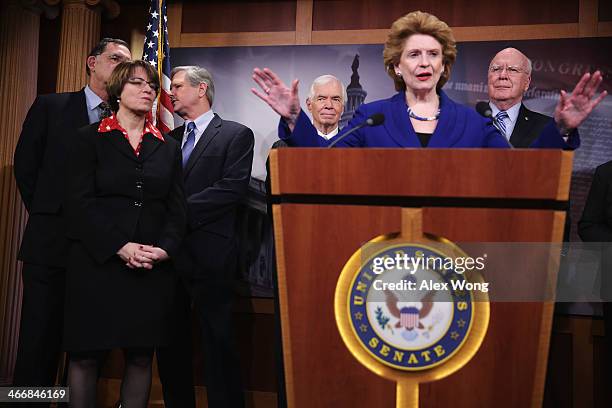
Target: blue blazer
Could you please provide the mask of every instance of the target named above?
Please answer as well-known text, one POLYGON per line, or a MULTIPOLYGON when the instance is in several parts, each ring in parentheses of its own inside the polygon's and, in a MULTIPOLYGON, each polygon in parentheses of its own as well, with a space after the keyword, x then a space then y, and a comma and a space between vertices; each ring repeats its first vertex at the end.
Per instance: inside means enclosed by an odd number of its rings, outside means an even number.
MULTIPOLYGON (((362 123, 373 113, 382 113, 386 117, 383 125, 361 128, 337 143, 337 147, 398 147, 417 148, 422 147, 409 119, 404 93, 400 92, 389 99, 381 100, 361 105, 356 112, 346 128, 333 138, 329 140, 319 137, 316 130, 305 113, 301 111, 292 133, 283 119, 279 125, 279 137, 291 146, 306 147, 325 147, 350 129, 362 123)), ((440 115, 438 124, 428 144, 429 148, 475 148, 482 147, 505 148, 511 147, 506 138, 496 129, 491 120, 483 117, 474 110, 451 100, 444 92, 440 90, 440 115)), ((551 119, 540 135, 530 147, 547 148, 562 148, 573 149, 579 147, 580 141, 577 132, 573 132, 566 143, 551 119)))

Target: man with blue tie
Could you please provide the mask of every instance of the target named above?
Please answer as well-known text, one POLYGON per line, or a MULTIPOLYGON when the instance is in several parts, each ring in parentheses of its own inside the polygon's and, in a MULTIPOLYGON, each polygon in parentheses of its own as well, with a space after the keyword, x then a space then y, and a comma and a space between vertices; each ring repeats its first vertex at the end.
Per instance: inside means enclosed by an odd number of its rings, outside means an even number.
POLYGON ((19 343, 13 382, 15 386, 50 386, 54 384, 57 372, 60 350, 63 319, 65 274, 65 263, 68 253, 68 241, 65 235, 63 200, 65 188, 67 153, 78 128, 97 122, 103 117, 110 116, 106 86, 112 72, 119 63, 132 58, 127 42, 118 39, 104 38, 90 52, 86 61, 88 85, 80 91, 41 95, 36 98, 25 119, 14 156, 14 169, 17 185, 29 216, 18 257, 23 263, 22 275, 23 289, 19 343))
MULTIPOLYGON (((506 48, 496 54, 489 65, 488 76, 488 91, 493 120, 494 124, 498 129, 509 141, 512 146, 518 148, 527 148, 536 140, 543 130, 552 119, 548 116, 527 109, 522 102, 523 96, 530 86, 532 66, 531 61, 521 52, 514 48, 506 48)), ((562 134, 570 135, 565 129, 559 129, 562 134)))
POLYGON ((206 69, 196 66, 180 66, 171 71, 171 100, 175 111, 186 123, 169 134, 181 143, 183 154, 183 170, 188 209, 188 231, 175 264, 181 278, 178 289, 175 338, 169 347, 157 350, 158 365, 166 408, 195 408, 192 371, 190 324, 190 300, 192 300, 202 334, 202 349, 204 353, 208 408, 244 407, 244 401, 237 355, 234 345, 232 312, 235 276, 237 267, 237 209, 247 194, 253 157, 254 135, 250 129, 238 123, 221 119, 211 108, 214 100, 214 86, 211 75, 206 69))

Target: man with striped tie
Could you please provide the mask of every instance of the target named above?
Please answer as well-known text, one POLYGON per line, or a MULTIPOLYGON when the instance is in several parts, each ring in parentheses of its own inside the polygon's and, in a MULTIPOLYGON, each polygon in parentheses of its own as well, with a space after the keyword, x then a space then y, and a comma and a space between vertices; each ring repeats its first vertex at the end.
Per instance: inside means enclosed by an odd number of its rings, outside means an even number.
POLYGON ((163 389, 165 407, 170 408, 196 408, 193 388, 190 325, 191 303, 197 317, 202 335, 201 349, 205 360, 204 366, 208 408, 240 408, 244 406, 238 357, 233 336, 233 313, 234 285, 237 266, 237 209, 247 194, 253 157, 254 137, 252 130, 241 124, 223 119, 212 111, 214 96, 214 83, 209 72, 200 66, 180 66, 171 71, 170 98, 175 112, 185 120, 185 124, 173 130, 170 135, 180 143, 183 154, 183 173, 188 210, 188 229, 181 251, 174 261, 181 278, 177 296, 176 330, 170 346, 157 349, 158 367, 163 389))
MULTIPOLYGON (((532 63, 522 52, 514 48, 506 48, 496 54, 489 65, 488 76, 488 91, 494 124, 508 139, 512 146, 519 148, 529 147, 538 137, 542 131, 553 119, 545 115, 527 109, 522 102, 523 96, 529 87, 531 79, 532 63)), ((576 86, 572 95, 562 92, 559 103, 555 110, 554 121, 561 134, 568 137, 577 128, 606 95, 605 90, 598 97, 593 98, 602 80, 602 75, 598 71, 593 74, 585 74, 576 86)), ((578 146, 568 146, 573 149, 578 146)))

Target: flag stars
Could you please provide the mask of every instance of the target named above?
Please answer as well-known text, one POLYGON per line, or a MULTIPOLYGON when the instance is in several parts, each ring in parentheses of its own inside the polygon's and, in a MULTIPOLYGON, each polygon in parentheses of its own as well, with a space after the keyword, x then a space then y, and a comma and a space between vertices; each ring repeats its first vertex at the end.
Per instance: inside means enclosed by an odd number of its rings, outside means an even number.
POLYGON ((151 13, 152 18, 157 18, 159 14, 158 15, 157 11, 153 11, 155 12, 151 13))
POLYGON ((148 48, 153 48, 153 47, 155 44, 151 41, 148 42, 150 43, 147 43, 148 48))
POLYGON ((147 26, 147 31, 151 31, 152 26, 153 25, 149 23, 147 26))
POLYGON ((151 62, 150 60, 150 64, 154 67, 156 67, 157 64, 156 61, 152 60, 151 62))
POLYGON ((159 37, 159 33, 158 30, 156 30, 153 32, 153 36, 155 37, 159 37))

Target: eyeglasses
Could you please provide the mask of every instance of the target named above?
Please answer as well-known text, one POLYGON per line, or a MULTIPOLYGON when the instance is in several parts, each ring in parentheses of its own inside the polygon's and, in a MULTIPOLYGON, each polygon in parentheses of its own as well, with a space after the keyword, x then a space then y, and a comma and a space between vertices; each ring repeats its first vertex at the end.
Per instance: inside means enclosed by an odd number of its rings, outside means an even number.
POLYGON ((518 75, 522 73, 526 73, 526 70, 520 68, 516 66, 503 66, 497 65, 493 64, 495 65, 491 65, 489 69, 489 73, 498 75, 502 73, 505 68, 507 74, 511 76, 515 76, 518 75))
POLYGON ((155 83, 150 81, 146 81, 145 79, 138 77, 132 77, 127 80, 128 83, 135 85, 141 88, 144 88, 146 83, 153 91, 157 92, 158 90, 158 85, 155 83))

